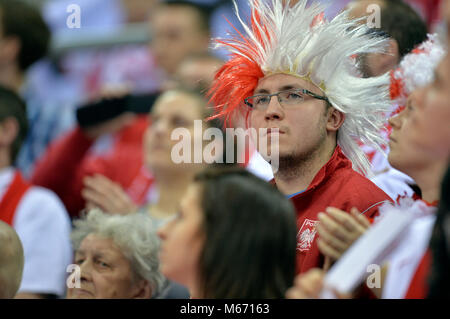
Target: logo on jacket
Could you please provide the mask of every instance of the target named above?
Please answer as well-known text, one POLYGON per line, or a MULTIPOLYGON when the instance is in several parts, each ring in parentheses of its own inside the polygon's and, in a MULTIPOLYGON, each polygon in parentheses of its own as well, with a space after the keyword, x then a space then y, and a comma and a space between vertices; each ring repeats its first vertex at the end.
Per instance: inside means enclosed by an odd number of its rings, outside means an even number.
POLYGON ((309 219, 305 219, 305 220, 297 235, 297 250, 299 250, 302 252, 307 251, 311 248, 313 240, 314 240, 316 232, 316 225, 320 222, 318 221, 311 220, 309 219))

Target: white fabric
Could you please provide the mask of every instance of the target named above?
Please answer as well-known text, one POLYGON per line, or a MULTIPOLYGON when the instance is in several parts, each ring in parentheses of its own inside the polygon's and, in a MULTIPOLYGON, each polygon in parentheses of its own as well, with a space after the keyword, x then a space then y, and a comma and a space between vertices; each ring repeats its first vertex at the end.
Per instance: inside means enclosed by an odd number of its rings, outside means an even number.
POLYGON ((382 296, 383 299, 400 299, 404 298, 419 264, 423 257, 429 245, 432 231, 436 218, 434 213, 437 208, 428 206, 420 200, 415 202, 411 208, 406 213, 412 212, 415 216, 410 226, 405 234, 395 248, 386 259, 388 263, 388 269, 384 284, 382 296))
MULTIPOLYGON (((18 205, 13 221, 13 226, 22 242, 24 250, 25 262, 22 280, 19 292, 55 294, 62 298, 65 294, 66 280, 67 275, 66 268, 72 261, 72 251, 70 241, 71 224, 66 210, 59 198, 52 192, 44 188, 32 186, 24 195, 18 205)), ((16 170, 8 168, 0 171, 0 201, 4 195, 13 179, 16 170)))
POLYGON ((394 200, 395 200, 400 196, 412 197, 414 192, 412 188, 407 184, 414 184, 415 182, 407 175, 395 169, 391 168, 384 172, 379 174, 372 178, 371 181, 384 191, 388 195, 394 200))
MULTIPOLYGON (((369 179, 374 183, 395 201, 400 196, 412 197, 414 192, 412 188, 408 185, 414 185, 415 183, 413 179, 407 175, 395 169, 390 165, 386 155, 381 152, 375 150, 374 148, 365 145, 361 147, 367 155, 374 152, 371 162, 371 168, 374 175, 369 179)), ((386 153, 389 153, 389 148, 386 148, 386 153)), ((388 140, 389 138, 386 134, 385 138, 388 140)))
POLYGON ((248 171, 264 180, 269 181, 273 179, 273 172, 270 164, 266 161, 264 159, 257 151, 254 151, 252 155, 246 168, 248 171))

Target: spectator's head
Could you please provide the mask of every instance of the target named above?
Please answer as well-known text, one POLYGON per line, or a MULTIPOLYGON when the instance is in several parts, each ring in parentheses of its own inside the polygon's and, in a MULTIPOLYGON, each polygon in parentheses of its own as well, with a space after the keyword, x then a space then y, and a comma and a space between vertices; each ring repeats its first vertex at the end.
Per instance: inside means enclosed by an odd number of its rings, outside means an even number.
POLYGON ((121 3, 125 10, 127 15, 127 23, 139 23, 147 21, 148 17, 153 9, 157 4, 158 0, 122 0, 121 3))
POLYGON ((29 66, 47 54, 51 36, 49 28, 45 23, 38 9, 30 5, 21 0, 0 0, 0 71, 7 66, 15 66, 19 72, 25 72, 29 66))
MULTIPOLYGON (((450 125, 448 125, 450 118, 450 56, 449 51, 450 33, 448 33, 444 45, 447 50, 446 55, 436 69, 435 74, 434 81, 424 88, 418 91, 418 96, 417 111, 413 116, 412 120, 416 129, 412 133, 411 143, 433 154, 437 157, 450 160, 450 125)), ((443 16, 447 25, 447 30, 449 30, 450 20, 450 0, 446 0, 445 4, 442 8, 443 16)))
POLYGON ((274 187, 241 168, 225 169, 206 170, 197 175, 182 200, 177 217, 158 231, 162 243, 160 256, 162 272, 169 278, 182 284, 190 289, 192 297, 203 298, 283 298, 286 290, 292 285, 295 273, 296 233, 295 213, 292 204, 274 187))
MULTIPOLYGON (((450 165, 442 185, 441 200, 430 244, 433 255, 433 260, 429 278, 429 293, 428 298, 449 298, 450 294, 449 286, 450 284, 450 275, 448 271, 450 264, 450 205, 449 201, 450 197, 450 165)), ((424 107, 419 109, 422 117, 426 111, 430 118, 424 119, 420 119, 420 124, 424 122, 428 123, 428 128, 432 122, 438 120, 436 123, 440 127, 435 127, 432 132, 426 132, 426 136, 423 140, 419 140, 420 136, 416 135, 417 139, 418 145, 425 145, 427 140, 429 140, 435 132, 439 137, 441 143, 444 138, 443 150, 439 151, 439 140, 434 143, 433 147, 427 149, 440 156, 449 157, 448 143, 450 139, 449 135, 448 124, 450 117, 450 101, 449 97, 450 87, 450 80, 448 72, 450 65, 450 55, 448 53, 439 67, 442 70, 437 70, 437 81, 425 89, 421 93, 428 100, 424 107), (447 122, 447 126, 441 126, 447 122)), ((446 22, 447 26, 447 51, 450 40, 450 0, 444 0, 445 4, 442 8, 442 15, 446 22)), ((427 129, 422 124, 420 128, 427 129)))
POLYGON ((21 283, 24 264, 24 257, 23 248, 20 240, 13 228, 0 220, 0 299, 7 299, 12 298, 16 295, 21 283))
MULTIPOLYGON (((203 154, 200 154, 201 158, 201 163, 195 163, 194 157, 199 156, 194 154, 197 149, 196 145, 204 146, 203 135, 206 129, 212 126, 217 127, 216 121, 208 121, 204 120, 210 115, 210 109, 204 96, 199 92, 183 88, 176 88, 164 92, 157 100, 150 114, 150 118, 151 124, 148 128, 144 138, 145 162, 152 172, 153 171, 156 177, 160 174, 167 176, 168 173, 178 175, 179 177, 193 175, 205 165, 203 154), (197 121, 197 130, 194 122, 197 121), (201 122, 201 128, 198 126, 201 122)), ((211 147, 215 145, 216 149, 212 154, 218 157, 222 145, 218 143, 214 143, 211 147)), ((215 156, 210 160, 216 160, 215 156)), ((214 139, 215 142, 219 142, 219 140, 214 139)))
POLYGON ((450 57, 448 53, 438 66, 435 72, 435 79, 431 84, 422 89, 417 92, 416 112, 411 118, 415 129, 411 134, 411 143, 437 157, 450 160, 450 71, 450 57))
POLYGON ((209 11, 200 6, 186 1, 171 1, 162 3, 155 8, 151 21, 151 30, 152 36, 151 47, 156 59, 158 65, 164 69, 168 74, 173 75, 177 70, 182 60, 188 55, 208 50, 210 38, 209 11))
POLYGON ((67 297, 72 299, 87 298, 111 299, 115 298, 132 299, 148 299, 159 291, 163 282, 163 277, 159 270, 159 261, 158 257, 159 241, 150 219, 142 214, 116 215, 108 215, 98 210, 91 210, 85 217, 74 222, 74 229, 71 236, 75 253, 75 263, 81 267, 80 288, 68 288, 67 297))
POLYGON ((184 87, 202 92, 206 92, 210 87, 214 79, 215 74, 220 68, 223 65, 224 61, 209 52, 204 52, 202 53, 192 54, 183 59, 172 80, 168 85, 167 89, 175 87, 180 84, 184 87))
MULTIPOLYGON (((437 157, 432 153, 423 148, 418 147, 410 140, 410 136, 418 129, 412 120, 417 112, 417 107, 421 103, 419 95, 420 90, 425 86, 433 82, 433 75, 439 63, 445 54, 445 52, 437 35, 430 35, 429 39, 403 58, 399 68, 392 72, 391 77, 391 97, 396 99, 400 105, 406 105, 406 108, 397 115, 391 118, 389 122, 392 128, 392 134, 390 140, 390 150, 388 159, 392 166, 414 178, 417 183, 421 182, 417 179, 424 173, 429 176, 434 175, 434 171, 439 174, 437 167, 445 168, 447 164, 446 159, 442 160, 437 157)), ((441 179, 439 175, 437 179, 441 179)))
MULTIPOLYGON (((390 40, 386 48, 386 53, 369 53, 360 56, 361 71, 365 77, 371 77, 383 74, 396 67, 403 57, 419 44, 426 40, 427 32, 427 26, 415 10, 402 0, 357 0, 350 3, 352 17, 359 18, 373 14, 377 10, 376 5, 380 10, 380 28, 375 27, 371 32, 383 32, 390 40)), ((363 18, 362 23, 370 22, 375 24, 376 20, 368 21, 363 18)))
POLYGON ((5 166, 9 166, 13 164, 16 158, 22 144, 27 134, 28 126, 26 111, 26 106, 24 102, 17 94, 10 90, 2 87, 0 87, 0 150, 1 156, 5 157, 1 159, 2 163, 0 165, 5 166))
POLYGON ((231 51, 231 59, 218 71, 210 93, 218 116, 224 116, 227 124, 236 125, 232 122, 234 115, 248 119, 247 125, 257 131, 262 138, 255 143, 261 152, 261 145, 267 145, 267 149, 279 150, 279 170, 281 174, 311 163, 326 162, 338 145, 353 164, 354 169, 364 174, 369 173, 369 164, 355 138, 376 147, 384 143, 378 132, 384 123, 382 113, 390 108, 390 102, 387 95, 389 80, 387 75, 369 79, 361 78, 356 74, 352 56, 372 52, 381 52, 386 39, 368 34, 368 28, 348 19, 348 12, 340 15, 329 21, 323 19, 325 7, 314 3, 307 7, 307 0, 301 0, 289 9, 276 0, 268 1, 252 1, 252 16, 245 25, 248 34, 225 40, 217 40, 218 47, 224 47, 231 51))

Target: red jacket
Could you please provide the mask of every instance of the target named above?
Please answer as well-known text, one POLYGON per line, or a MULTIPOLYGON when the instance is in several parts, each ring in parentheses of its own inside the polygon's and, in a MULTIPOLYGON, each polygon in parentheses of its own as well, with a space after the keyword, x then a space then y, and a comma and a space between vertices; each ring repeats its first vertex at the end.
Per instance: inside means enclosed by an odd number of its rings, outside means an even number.
POLYGON ((31 179, 32 183, 52 190, 59 196, 65 205, 71 217, 76 217, 85 206, 85 202, 81 195, 83 187, 83 178, 88 175, 101 174, 120 184, 125 189, 136 204, 142 204, 149 188, 153 181, 150 175, 143 172, 143 160, 142 143, 143 135, 149 123, 146 116, 140 116, 130 125, 126 127, 119 133, 118 137, 111 150, 101 156, 89 154, 89 150, 94 142, 85 135, 79 127, 75 129, 52 144, 37 164, 31 179))
POLYGON ((380 204, 386 201, 391 201, 390 197, 386 194, 372 182, 352 169, 352 163, 347 159, 338 146, 328 163, 320 169, 307 189, 303 192, 291 198, 297 212, 297 225, 298 229, 297 240, 297 273, 302 273, 314 267, 322 267, 324 260, 318 249, 317 244, 316 226, 318 222, 318 212, 325 212, 326 208, 332 206, 347 212, 354 206, 367 217, 373 218, 378 211, 380 204))

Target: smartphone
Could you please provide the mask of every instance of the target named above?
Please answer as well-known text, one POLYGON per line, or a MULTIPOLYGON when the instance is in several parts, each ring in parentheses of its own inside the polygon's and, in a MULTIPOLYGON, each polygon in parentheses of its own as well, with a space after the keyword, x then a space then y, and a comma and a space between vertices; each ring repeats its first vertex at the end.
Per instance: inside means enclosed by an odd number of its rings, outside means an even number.
POLYGON ((94 126, 106 121, 114 118, 126 112, 130 112, 138 114, 144 114, 149 113, 155 101, 159 95, 159 93, 153 93, 149 94, 127 95, 119 98, 103 99, 96 102, 83 105, 77 109, 76 114, 77 121, 80 127, 83 128, 94 126))

